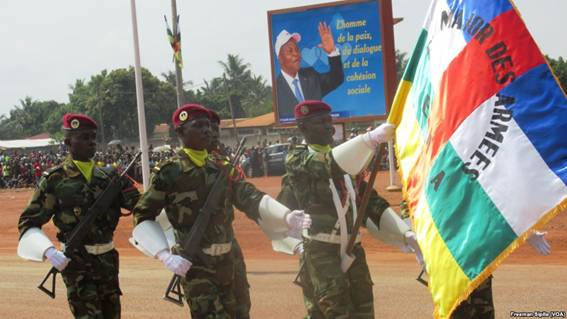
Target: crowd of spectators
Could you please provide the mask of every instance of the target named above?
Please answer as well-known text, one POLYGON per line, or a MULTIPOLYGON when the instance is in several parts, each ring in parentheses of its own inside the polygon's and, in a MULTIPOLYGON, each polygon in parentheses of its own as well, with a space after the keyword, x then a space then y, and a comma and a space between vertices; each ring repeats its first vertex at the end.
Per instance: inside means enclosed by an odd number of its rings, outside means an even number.
MULTIPOLYGON (((42 176, 43 172, 63 162, 67 155, 65 151, 37 151, 26 153, 22 153, 5 151, 0 154, 0 188, 17 188, 34 187, 42 176)), ((129 164, 137 152, 136 148, 123 147, 117 148, 116 147, 95 154, 94 160, 97 166, 109 168, 112 167, 121 171, 129 164)), ((161 161, 172 156, 174 151, 166 149, 158 152, 150 151, 150 167, 152 168, 161 161)), ((140 162, 138 162, 127 174, 136 181, 141 183, 142 177, 140 162)))
MULTIPOLYGON (((23 153, 5 151, 0 153, 0 188, 16 188, 35 187, 44 171, 63 162, 66 157, 67 153, 63 149, 59 151, 38 151, 23 153)), ((267 149, 271 146, 271 143, 264 143, 245 148, 239 162, 243 171, 247 177, 258 177, 268 175, 266 164, 268 157, 267 149)), ((96 153, 94 159, 97 166, 108 168, 112 167, 121 171, 129 164, 139 148, 117 145, 96 153)), ((158 163, 174 155, 174 150, 170 148, 156 148, 156 152, 150 145, 150 169, 158 163)), ((137 162, 127 174, 137 182, 141 183, 142 179, 141 163, 137 162)), ((386 149, 382 154, 381 169, 388 169, 386 149)), ((224 153, 234 155, 235 148, 222 146, 224 153)), ((288 140, 287 145, 296 144, 296 140, 288 140)), ((350 134, 356 136, 355 132, 350 134)))

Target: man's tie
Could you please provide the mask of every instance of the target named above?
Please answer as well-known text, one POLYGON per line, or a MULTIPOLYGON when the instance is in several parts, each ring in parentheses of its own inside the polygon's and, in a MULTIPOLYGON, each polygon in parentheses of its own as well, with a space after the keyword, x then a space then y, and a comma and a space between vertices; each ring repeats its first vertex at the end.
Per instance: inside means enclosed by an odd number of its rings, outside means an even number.
POLYGON ((298 79, 294 79, 292 82, 294 86, 294 93, 296 98, 298 102, 302 102, 305 100, 303 96, 299 87, 299 81, 298 79))

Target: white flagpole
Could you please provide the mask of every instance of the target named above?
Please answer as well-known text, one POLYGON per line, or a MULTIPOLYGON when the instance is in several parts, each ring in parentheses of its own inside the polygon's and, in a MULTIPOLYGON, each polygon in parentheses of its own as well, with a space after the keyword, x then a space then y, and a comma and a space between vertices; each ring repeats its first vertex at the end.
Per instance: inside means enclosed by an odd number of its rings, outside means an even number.
POLYGON ((134 47, 135 63, 135 77, 137 101, 138 119, 139 128, 140 148, 142 152, 142 173, 144 190, 147 190, 149 186, 149 159, 147 138, 146 129, 145 111, 143 93, 143 89, 140 58, 136 11, 135 0, 131 0, 131 11, 134 47))

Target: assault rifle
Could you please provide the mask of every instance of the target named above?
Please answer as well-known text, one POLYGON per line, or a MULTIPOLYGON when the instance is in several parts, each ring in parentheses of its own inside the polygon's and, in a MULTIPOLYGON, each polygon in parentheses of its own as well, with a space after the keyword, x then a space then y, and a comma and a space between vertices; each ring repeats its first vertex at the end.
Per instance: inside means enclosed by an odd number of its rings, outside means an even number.
MULTIPOLYGON (((226 195, 221 191, 225 189, 221 185, 226 182, 228 173, 226 169, 221 169, 207 197, 203 206, 200 210, 195 222, 192 226, 188 236, 181 246, 184 252, 184 256, 191 260, 199 259, 203 260, 203 252, 200 246, 202 238, 209 222, 211 216, 217 208, 219 204, 224 202, 222 195, 226 195)), ((183 307, 181 287, 180 282, 181 278, 178 274, 173 276, 169 283, 164 296, 164 300, 169 301, 183 307)), ((247 137, 243 137, 239 143, 234 157, 231 162, 232 167, 236 167, 238 161, 244 150, 244 145, 247 137)))
MULTIPOLYGON (((85 215, 75 227, 66 241, 64 254, 71 259, 76 255, 89 256, 83 244, 82 244, 97 216, 107 212, 113 200, 118 196, 122 189, 121 179, 137 160, 141 153, 139 151, 132 160, 119 176, 114 176, 111 180, 109 184, 96 199, 94 203, 90 206, 85 215)), ((56 275, 59 271, 54 267, 52 267, 38 287, 42 291, 52 298, 55 298, 56 275), (52 277, 50 290, 43 285, 52 277)))

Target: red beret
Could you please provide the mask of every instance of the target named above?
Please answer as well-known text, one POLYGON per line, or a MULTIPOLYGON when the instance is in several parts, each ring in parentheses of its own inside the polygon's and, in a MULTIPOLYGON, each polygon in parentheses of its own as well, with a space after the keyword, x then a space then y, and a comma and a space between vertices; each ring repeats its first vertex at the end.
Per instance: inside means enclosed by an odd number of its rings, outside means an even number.
POLYGON ((178 128, 185 123, 195 118, 203 116, 209 118, 210 115, 209 110, 202 106, 197 104, 186 104, 181 107, 175 110, 172 116, 172 121, 174 128, 178 128))
POLYGON ((210 121, 215 123, 220 124, 221 120, 218 114, 213 110, 209 110, 209 115, 210 121))
POLYGON ((307 100, 300 103, 295 106, 294 113, 296 119, 300 119, 308 117, 314 115, 322 113, 331 113, 331 107, 323 101, 317 100, 307 100))
POLYGON ((62 121, 63 123, 63 129, 69 131, 87 129, 97 129, 97 123, 90 117, 86 115, 82 114, 66 113, 63 117, 62 121))

